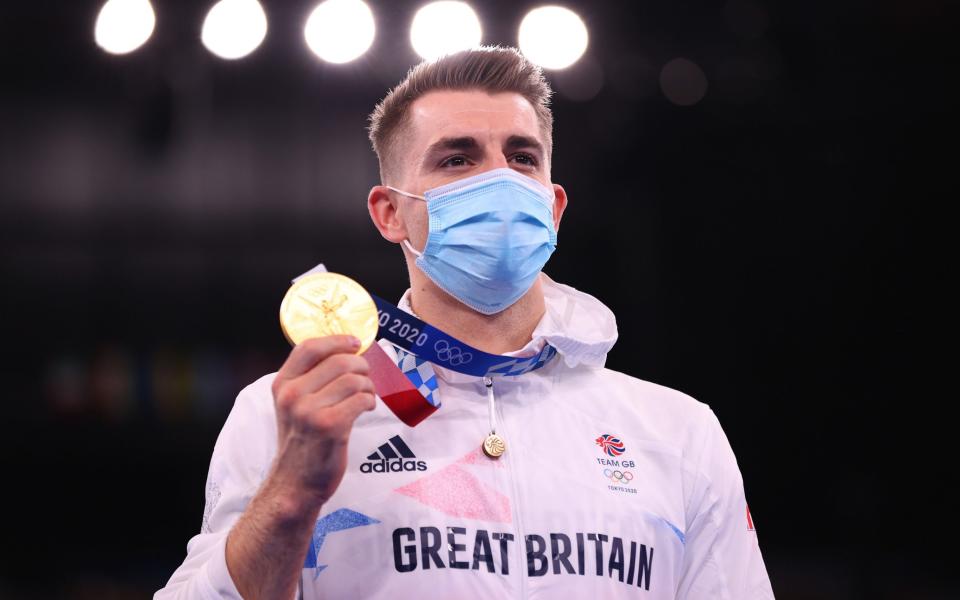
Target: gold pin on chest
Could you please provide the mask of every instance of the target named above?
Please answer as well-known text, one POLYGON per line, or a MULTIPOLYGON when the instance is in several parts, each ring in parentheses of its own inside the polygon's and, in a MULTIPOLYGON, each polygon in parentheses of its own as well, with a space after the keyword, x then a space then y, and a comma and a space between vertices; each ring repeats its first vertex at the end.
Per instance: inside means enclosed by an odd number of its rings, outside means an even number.
POLYGON ((506 449, 505 440, 495 433, 490 433, 485 439, 482 446, 484 453, 491 458, 496 459, 503 455, 506 449))

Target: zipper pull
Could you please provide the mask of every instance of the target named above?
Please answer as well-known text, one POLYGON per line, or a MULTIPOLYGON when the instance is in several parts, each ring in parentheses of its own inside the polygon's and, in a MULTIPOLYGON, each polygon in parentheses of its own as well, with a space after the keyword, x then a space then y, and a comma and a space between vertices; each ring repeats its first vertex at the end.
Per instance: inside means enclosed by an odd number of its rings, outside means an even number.
POLYGON ((496 459, 503 455, 506 449, 506 444, 504 439, 500 436, 496 434, 496 425, 495 398, 493 388, 493 381, 492 377, 486 376, 482 379, 487 390, 489 413, 490 432, 483 441, 482 448, 485 454, 491 458, 496 459))

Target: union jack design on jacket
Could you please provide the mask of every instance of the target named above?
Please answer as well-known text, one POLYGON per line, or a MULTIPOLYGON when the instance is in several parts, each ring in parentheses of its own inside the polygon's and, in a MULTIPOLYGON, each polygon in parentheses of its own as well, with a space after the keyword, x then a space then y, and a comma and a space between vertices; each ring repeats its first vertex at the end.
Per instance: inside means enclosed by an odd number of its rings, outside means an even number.
POLYGON ((597 445, 609 456, 614 457, 622 455, 625 450, 625 446, 621 440, 609 434, 603 434, 595 440, 597 445))

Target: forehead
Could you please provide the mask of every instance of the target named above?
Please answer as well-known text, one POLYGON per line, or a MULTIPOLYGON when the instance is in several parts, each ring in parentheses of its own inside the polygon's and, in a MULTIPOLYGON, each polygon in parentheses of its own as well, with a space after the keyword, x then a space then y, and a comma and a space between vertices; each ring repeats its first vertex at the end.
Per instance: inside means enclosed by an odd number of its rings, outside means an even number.
POLYGON ((544 143, 536 112, 531 104, 520 94, 509 92, 492 94, 477 90, 441 90, 428 93, 414 101, 410 108, 408 148, 413 156, 418 156, 431 144, 441 138, 468 136, 477 137, 479 141, 519 134, 534 137, 544 143))

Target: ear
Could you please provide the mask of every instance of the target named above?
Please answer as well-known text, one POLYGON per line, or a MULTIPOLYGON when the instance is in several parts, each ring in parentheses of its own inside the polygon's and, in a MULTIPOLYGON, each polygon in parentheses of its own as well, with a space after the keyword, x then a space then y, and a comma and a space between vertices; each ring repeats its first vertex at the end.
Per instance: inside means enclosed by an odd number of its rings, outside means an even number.
POLYGON ((555 229, 559 231, 560 222, 568 202, 568 198, 564 188, 558 184, 553 184, 554 196, 553 214, 555 229))
POLYGON ((368 196, 368 210, 372 221, 382 236, 387 240, 393 243, 400 243, 408 237, 405 225, 399 217, 397 204, 391 195, 389 189, 381 185, 372 187, 368 196))

